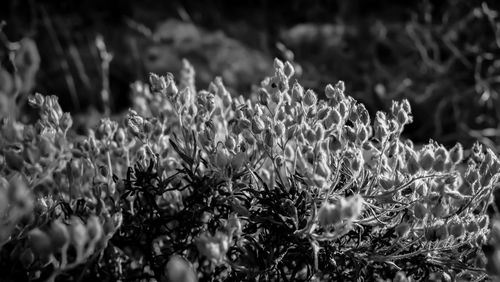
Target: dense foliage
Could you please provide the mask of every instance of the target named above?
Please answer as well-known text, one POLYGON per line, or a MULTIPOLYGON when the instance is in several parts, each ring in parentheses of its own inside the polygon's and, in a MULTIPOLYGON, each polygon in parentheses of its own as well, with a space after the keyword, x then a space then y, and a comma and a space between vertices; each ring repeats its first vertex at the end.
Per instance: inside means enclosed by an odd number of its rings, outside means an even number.
POLYGON ((448 149, 433 141, 419 148, 400 136, 404 128, 413 118, 408 100, 393 103, 389 113, 379 112, 372 119, 364 105, 345 94, 343 81, 325 87, 323 100, 314 92, 293 81, 294 69, 290 63, 274 60, 274 76, 265 79, 251 99, 232 96, 218 78, 205 90, 196 91, 193 67, 186 60, 178 82, 170 74, 164 77, 151 74, 149 85, 138 82, 133 85, 134 106, 121 122, 105 119, 85 136, 77 136, 71 131, 72 117, 62 111, 55 97, 36 94, 28 102, 40 112, 37 124, 23 124, 6 117, 1 125, 0 146, 0 267, 2 280, 77 281, 96 279, 103 281, 213 281, 272 280, 356 281, 361 279, 406 281, 421 280, 487 280, 487 271, 494 274, 500 258, 495 250, 498 232, 490 232, 496 206, 489 205, 498 180, 500 161, 492 150, 475 143, 466 161, 461 144, 448 149))

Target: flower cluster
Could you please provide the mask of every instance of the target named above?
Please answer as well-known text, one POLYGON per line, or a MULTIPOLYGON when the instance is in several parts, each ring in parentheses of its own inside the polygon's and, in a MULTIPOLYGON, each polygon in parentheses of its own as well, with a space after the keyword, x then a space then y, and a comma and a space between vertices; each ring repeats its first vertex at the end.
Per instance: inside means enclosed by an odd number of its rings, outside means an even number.
POLYGON ((9 120, 2 125, 0 139, 0 194, 1 223, 8 227, 1 230, 1 258, 11 256, 10 260, 0 259, 2 268, 18 265, 32 277, 53 277, 79 274, 116 280, 133 277, 138 280, 226 279, 303 280, 354 280, 361 276, 404 281, 427 279, 436 275, 468 280, 484 277, 488 261, 481 249, 489 241, 490 222, 486 212, 500 172, 500 161, 492 151, 477 143, 466 162, 461 144, 449 149, 432 141, 420 148, 401 137, 404 128, 413 118, 408 100, 393 103, 389 112, 377 112, 373 119, 363 104, 348 96, 343 82, 327 85, 321 95, 293 81, 294 69, 292 64, 275 59, 274 75, 266 79, 249 99, 231 95, 219 77, 205 90, 195 90, 193 67, 186 60, 178 82, 171 74, 162 77, 151 73, 149 85, 138 82, 132 85, 134 104, 121 122, 105 119, 85 136, 77 136, 71 132, 71 115, 62 112, 56 98, 36 95, 29 102, 40 111, 40 118, 34 127, 9 120), (94 274, 86 273, 89 264, 94 274))

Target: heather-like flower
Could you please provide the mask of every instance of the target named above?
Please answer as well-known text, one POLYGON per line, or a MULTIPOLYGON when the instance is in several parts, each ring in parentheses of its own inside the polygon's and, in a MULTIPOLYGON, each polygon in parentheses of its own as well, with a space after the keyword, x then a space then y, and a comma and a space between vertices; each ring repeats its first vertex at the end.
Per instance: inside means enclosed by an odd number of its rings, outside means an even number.
POLYGON ((189 262, 182 257, 178 255, 172 255, 169 260, 165 267, 164 273, 168 280, 172 282, 194 282, 198 281, 196 274, 192 268, 189 262))
POLYGON ((465 233, 465 227, 463 223, 459 219, 455 219, 448 224, 448 228, 450 235, 454 236, 454 237, 458 238, 462 237, 465 233))
POLYGON ((89 238, 88 237, 87 229, 86 228, 79 218, 75 217, 71 217, 71 223, 69 228, 71 236, 71 241, 72 243, 75 247, 79 256, 82 255, 85 244, 87 243, 89 238))
POLYGON ((473 217, 466 223, 465 228, 467 232, 471 233, 475 233, 479 231, 479 226, 476 218, 473 217))
POLYGON ((416 218, 421 219, 425 219, 423 218, 427 215, 428 211, 424 204, 419 202, 417 202, 413 207, 413 214, 414 214, 416 218))
POLYGON ((338 137, 334 135, 330 135, 328 139, 328 147, 330 150, 330 151, 334 152, 341 149, 342 148, 342 144, 338 137))
POLYGON ((328 228, 341 222, 343 216, 342 213, 342 207, 343 203, 345 206, 345 200, 341 198, 336 204, 324 203, 320 208, 318 212, 318 218, 320 226, 325 227, 323 228, 328 228))
POLYGON ((301 103, 303 99, 304 95, 304 90, 302 86, 297 82, 295 82, 292 87, 291 97, 292 99, 292 103, 301 103))
POLYGON ((436 226, 435 233, 437 239, 440 240, 445 240, 448 238, 449 234, 447 227, 448 226, 441 221, 439 221, 434 225, 436 226))
POLYGON ((419 163, 422 169, 426 171, 429 171, 432 167, 435 161, 434 154, 431 150, 427 148, 421 151, 419 159, 419 163))
POLYGON ((35 228, 28 233, 28 243, 30 247, 31 247, 33 251, 41 256, 46 256, 50 254, 52 249, 52 245, 51 238, 44 232, 37 228, 35 228))
POLYGON ((420 169, 420 165, 417 159, 418 158, 416 154, 413 150, 409 150, 411 151, 408 151, 407 164, 407 169, 409 174, 412 175, 416 175, 420 169))
POLYGON ((53 250, 56 251, 60 250, 60 249, 69 244, 70 239, 70 235, 67 226, 58 220, 54 221, 53 221, 49 230, 49 234, 51 238, 53 250))
POLYGON ((407 236, 409 232, 411 227, 408 223, 404 222, 399 224, 398 224, 395 229, 395 231, 398 237, 405 237, 407 236))
POLYGON ((35 257, 33 252, 28 248, 21 253, 19 259, 24 268, 28 269, 33 263, 35 261, 35 257))
POLYGON ((215 262, 219 262, 223 260, 228 250, 229 246, 229 237, 225 234, 219 231, 214 235, 210 235, 206 233, 202 235, 196 239, 195 243, 199 252, 208 259, 215 262))
POLYGON ((149 78, 149 82, 153 91, 157 92, 161 92, 165 91, 166 87, 167 87, 167 83, 164 77, 161 77, 153 73, 150 73, 149 78))
POLYGON ((362 212, 364 207, 364 201, 361 195, 357 194, 347 199, 346 205, 342 205, 342 214, 345 219, 350 221, 358 219, 362 212))
POLYGON ((86 227, 88 235, 89 240, 94 242, 98 240, 102 237, 103 233, 103 229, 101 224, 97 216, 93 215, 88 218, 87 221, 86 227))
POLYGON ((68 131, 71 127, 73 123, 73 121, 70 114, 68 113, 64 113, 61 117, 59 123, 60 126, 63 131, 64 132, 68 131))
POLYGON ((259 102, 263 105, 266 106, 268 105, 270 96, 268 92, 263 88, 260 88, 258 91, 259 102))
POLYGON ((460 162, 463 158, 463 149, 461 144, 459 143, 457 143, 450 151, 449 153, 451 161, 456 164, 460 162))
POLYGON ((316 104, 317 102, 317 97, 313 90, 309 89, 308 89, 305 94, 304 97, 304 104, 307 106, 312 106, 316 104))
POLYGON ((260 117, 257 116, 253 118, 251 122, 251 128, 253 133, 255 134, 259 134, 265 129, 265 125, 263 121, 260 117))

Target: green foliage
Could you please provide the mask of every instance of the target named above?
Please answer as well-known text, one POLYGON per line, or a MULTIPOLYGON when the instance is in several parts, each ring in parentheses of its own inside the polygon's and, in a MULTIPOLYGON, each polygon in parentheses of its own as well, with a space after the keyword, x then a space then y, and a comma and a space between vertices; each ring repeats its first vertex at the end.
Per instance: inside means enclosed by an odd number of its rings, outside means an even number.
POLYGON ((2 279, 56 281, 99 279, 105 281, 210 281, 277 280, 354 281, 362 277, 371 279, 428 280, 440 278, 461 280, 486 279, 486 258, 481 248, 488 240, 490 225, 486 211, 493 191, 497 184, 500 162, 492 151, 476 144, 466 162, 460 143, 449 150, 433 141, 419 149, 401 137, 404 127, 413 120, 409 101, 393 102, 389 113, 378 112, 372 120, 363 104, 346 95, 343 82, 325 86, 326 101, 319 99, 317 94, 291 81, 295 70, 290 63, 274 60, 274 76, 264 80, 252 99, 232 96, 218 78, 205 90, 195 91, 193 69, 186 60, 178 83, 171 74, 164 77, 151 74, 149 85, 138 82, 133 85, 134 105, 121 124, 106 118, 85 136, 74 136, 70 129, 72 123, 70 115, 63 113, 55 97, 35 95, 29 103, 39 110, 40 118, 34 126, 6 119, 1 128, 0 235, 0 269, 12 269, 1 273, 2 279))

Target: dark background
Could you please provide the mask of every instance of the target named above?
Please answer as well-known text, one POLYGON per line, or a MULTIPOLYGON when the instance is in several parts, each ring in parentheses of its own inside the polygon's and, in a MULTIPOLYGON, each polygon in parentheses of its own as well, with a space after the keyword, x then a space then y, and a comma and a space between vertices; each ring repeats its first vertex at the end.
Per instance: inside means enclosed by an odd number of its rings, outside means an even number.
MULTIPOLYGON (((23 78, 25 96, 34 92, 58 95, 64 110, 72 112, 82 127, 90 126, 106 109, 100 93, 109 78, 110 107, 112 115, 118 115, 130 106, 129 89, 133 81, 146 79, 149 72, 176 74, 180 70, 182 58, 187 58, 196 68, 199 87, 206 87, 215 76, 222 76, 234 94, 248 95, 261 80, 272 72, 272 59, 276 57, 293 61, 298 71, 297 80, 321 94, 325 84, 345 80, 349 94, 366 104, 371 113, 390 108, 391 100, 409 98, 414 110, 415 122, 405 133, 417 142, 425 142, 431 138, 450 145, 457 141, 469 144, 477 139, 492 147, 499 143, 498 76, 500 38, 497 1, 473 1, 461 0, 429 1, 220 1, 43 1, 13 0, 3 2, 0 12, 0 20, 6 21, 2 31, 11 43, 28 38, 34 41, 37 50, 27 49, 18 69, 32 69, 23 78), (107 76, 97 40, 101 35, 105 50, 113 55, 107 76), (40 59, 37 67, 36 52, 40 59)), ((22 104, 25 99, 19 98, 18 103, 22 104)), ((8 51, 0 53, 4 58, 8 51)))

